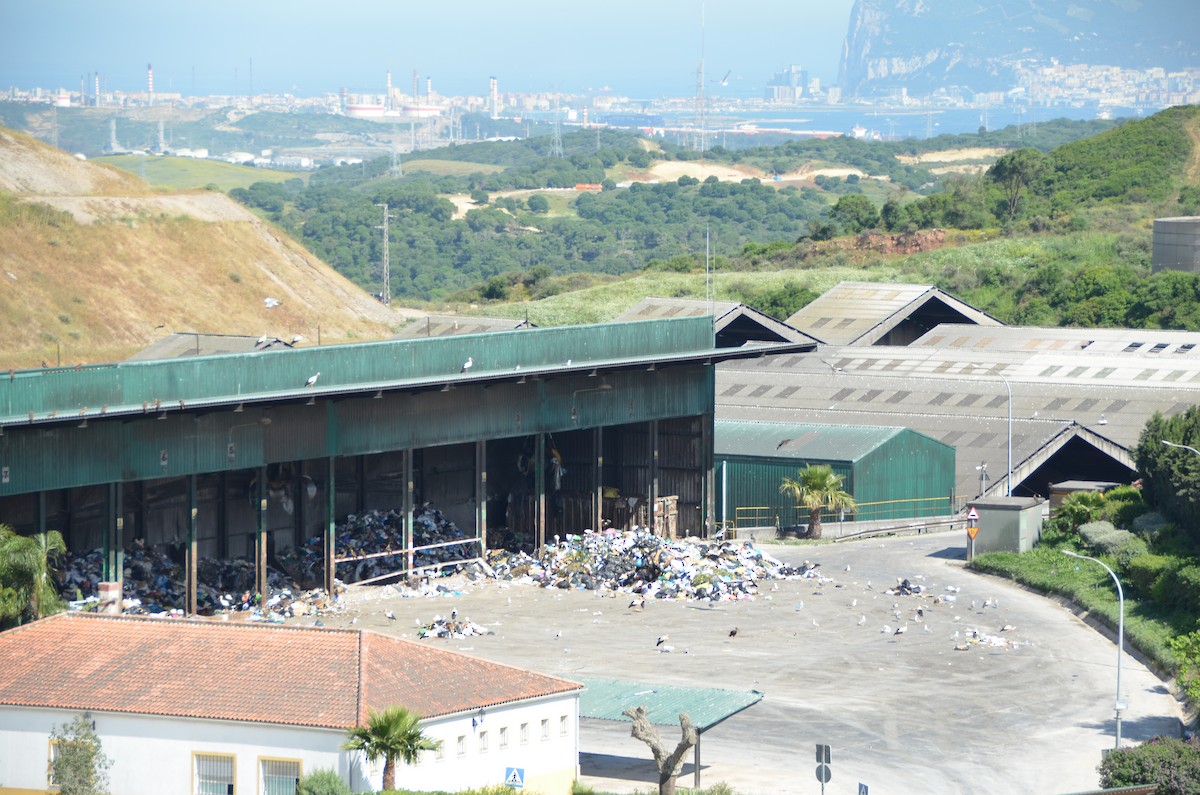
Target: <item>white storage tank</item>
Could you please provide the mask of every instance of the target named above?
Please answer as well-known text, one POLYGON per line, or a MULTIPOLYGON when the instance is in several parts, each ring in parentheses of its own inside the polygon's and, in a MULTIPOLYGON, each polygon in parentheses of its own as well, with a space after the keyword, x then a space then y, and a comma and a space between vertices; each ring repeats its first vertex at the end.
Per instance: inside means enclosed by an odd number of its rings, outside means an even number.
POLYGON ((1200 272, 1200 216, 1155 219, 1153 229, 1152 270, 1156 272, 1168 269, 1192 272, 1200 272))

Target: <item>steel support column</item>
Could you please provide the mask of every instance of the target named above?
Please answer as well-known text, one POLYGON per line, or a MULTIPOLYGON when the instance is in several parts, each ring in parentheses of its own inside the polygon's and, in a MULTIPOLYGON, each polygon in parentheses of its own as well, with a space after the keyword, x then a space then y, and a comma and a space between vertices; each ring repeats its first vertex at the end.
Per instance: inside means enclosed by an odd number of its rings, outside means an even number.
POLYGON ((257 507, 255 573, 256 591, 259 595, 260 606, 264 606, 269 596, 267 582, 267 507, 266 484, 267 471, 265 467, 260 467, 257 480, 257 507))
POLYGON ((594 503, 593 530, 600 533, 603 529, 603 427, 593 428, 594 476, 594 503))
POLYGON ((403 454, 404 476, 406 485, 404 495, 403 544, 406 551, 406 570, 411 571, 414 565, 414 555, 413 551, 414 537, 415 480, 414 473, 414 452, 412 448, 406 448, 403 454))
POLYGON ((229 556, 228 546, 229 522, 228 514, 229 508, 228 490, 229 486, 228 471, 223 471, 218 474, 217 517, 216 527, 217 537, 217 556, 226 560, 229 556))
POLYGON ((703 502, 702 513, 703 537, 708 538, 712 536, 713 532, 715 509, 714 443, 714 416, 709 413, 702 416, 701 445, 701 466, 704 480, 703 485, 703 502))
POLYGON ((480 555, 485 558, 487 553, 487 494, 486 441, 476 441, 475 460, 476 481, 475 486, 477 536, 480 540, 480 555))
POLYGON ((197 477, 194 473, 187 477, 188 509, 186 561, 185 611, 187 615, 196 615, 198 607, 197 601, 198 581, 198 558, 197 521, 198 517, 197 498, 197 477))
POLYGON ((650 498, 648 506, 649 527, 653 534, 657 534, 657 502, 659 498, 659 461, 660 457, 659 444, 658 420, 651 420, 649 424, 650 468, 650 498))
POLYGON ((535 438, 535 452, 534 457, 535 465, 535 511, 534 546, 536 551, 540 553, 546 542, 546 514, 545 481, 546 455, 544 434, 539 432, 535 438))
POLYGON ((332 596, 334 589, 335 573, 334 555, 336 543, 336 523, 335 519, 336 499, 335 468, 335 458, 331 456, 327 458, 326 477, 326 492, 325 531, 323 535, 324 587, 328 595, 332 596))

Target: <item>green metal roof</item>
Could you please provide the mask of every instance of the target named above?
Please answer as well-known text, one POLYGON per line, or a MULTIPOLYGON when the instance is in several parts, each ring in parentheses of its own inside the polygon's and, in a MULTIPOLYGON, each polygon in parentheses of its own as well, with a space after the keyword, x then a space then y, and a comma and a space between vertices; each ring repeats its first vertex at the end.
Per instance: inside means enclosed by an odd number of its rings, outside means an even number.
POLYGON ((128 414, 191 409, 207 406, 353 394, 369 389, 419 388, 446 384, 585 372, 597 368, 686 359, 714 354, 711 318, 692 318, 539 329, 425 339, 398 340, 150 361, 134 361, 84 367, 12 371, 0 381, 0 426, 71 420, 128 414), (305 383, 314 374, 320 374, 312 388, 305 383))
POLYGON ((850 426, 719 420, 714 423, 714 447, 716 456, 739 456, 831 461, 857 461, 906 430, 898 427, 850 426))
POLYGON ((572 677, 586 686, 580 697, 580 717, 632 722, 623 712, 628 707, 643 706, 651 723, 659 725, 678 724, 680 712, 686 712, 699 731, 703 732, 761 700, 764 694, 756 690, 744 691, 639 683, 633 681, 572 677))

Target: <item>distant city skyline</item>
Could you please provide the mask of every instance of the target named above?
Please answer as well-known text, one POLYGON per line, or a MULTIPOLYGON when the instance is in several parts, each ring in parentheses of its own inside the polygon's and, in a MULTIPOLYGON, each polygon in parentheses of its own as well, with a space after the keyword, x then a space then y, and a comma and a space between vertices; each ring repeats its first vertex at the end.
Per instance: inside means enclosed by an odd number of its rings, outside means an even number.
POLYGON ((0 92, 10 87, 79 90, 80 82, 99 72, 102 90, 145 91, 147 64, 153 64, 156 92, 205 95, 276 93, 317 96, 345 89, 357 93, 383 93, 388 70, 395 88, 410 94, 414 68, 423 94, 427 77, 438 95, 485 95, 491 75, 498 79, 501 92, 598 92, 604 89, 621 96, 652 98, 695 94, 703 38, 706 95, 759 97, 772 73, 796 63, 827 85, 834 83, 853 0, 607 0, 584 5, 573 0, 519 0, 506 4, 469 0, 454 5, 348 0, 333 4, 304 0, 213 0, 198 4, 120 0, 107 3, 82 3, 71 0, 0 0, 0 92))

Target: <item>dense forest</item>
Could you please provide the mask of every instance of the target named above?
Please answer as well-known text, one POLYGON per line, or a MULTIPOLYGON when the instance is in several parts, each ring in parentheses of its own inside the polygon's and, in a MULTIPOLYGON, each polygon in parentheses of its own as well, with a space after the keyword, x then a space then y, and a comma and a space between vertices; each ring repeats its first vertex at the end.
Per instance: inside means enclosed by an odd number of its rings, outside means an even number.
MULTIPOLYGON (((368 289, 378 289, 383 204, 389 205, 392 295, 401 301, 468 300, 485 302, 544 298, 570 288, 582 273, 614 277, 653 269, 704 270, 706 255, 725 269, 797 271, 795 288, 743 292, 757 307, 783 318, 816 294, 804 284, 804 271, 871 257, 856 253, 855 238, 870 234, 905 234, 933 228, 948 230, 954 248, 987 245, 987 241, 1019 238, 1038 240, 1039 261, 1015 265, 1009 257, 914 257, 913 276, 943 287, 1012 323, 1198 327, 1200 288, 1190 274, 1150 272, 1149 218, 1200 212, 1200 186, 1184 176, 1195 164, 1192 136, 1200 125, 1200 112, 1194 107, 1173 108, 1143 120, 1040 124, 1037 145, 1022 145, 997 158, 984 173, 937 176, 896 156, 934 150, 939 139, 920 142, 861 142, 850 138, 793 141, 780 146, 729 151, 718 147, 702 154, 712 164, 754 166, 768 173, 822 165, 858 170, 844 177, 819 176, 781 189, 769 180, 720 181, 685 176, 669 181, 616 182, 657 162, 695 160, 701 153, 613 131, 575 131, 562 137, 562 157, 552 155, 551 137, 469 144, 421 153, 422 161, 452 160, 468 167, 451 175, 411 167, 402 177, 390 177, 388 159, 315 172, 307 186, 299 180, 256 184, 231 195, 287 229, 331 264, 368 289), (555 191, 586 182, 604 186, 600 192, 555 191), (472 205, 461 214, 448 197, 470 195, 472 205)), ((1026 135, 942 136, 943 147, 1012 139, 1015 144, 1034 144, 1026 135)))

